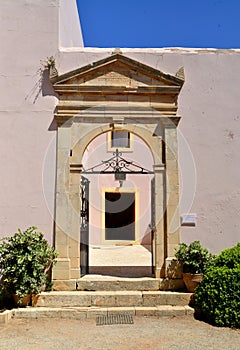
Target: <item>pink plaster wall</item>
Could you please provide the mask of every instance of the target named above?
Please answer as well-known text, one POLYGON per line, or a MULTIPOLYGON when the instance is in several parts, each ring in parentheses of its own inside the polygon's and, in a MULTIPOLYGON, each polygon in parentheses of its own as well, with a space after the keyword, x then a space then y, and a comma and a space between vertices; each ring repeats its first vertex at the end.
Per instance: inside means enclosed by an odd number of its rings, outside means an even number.
MULTIPOLYGON (((136 223, 136 240, 145 245, 150 245, 151 243, 149 234, 150 230, 149 227, 151 224, 151 180, 153 176, 152 174, 141 175, 127 174, 126 179, 122 184, 120 189, 119 181, 114 181, 114 175, 110 174, 98 175, 86 174, 85 176, 90 180, 90 198, 89 202, 90 228, 90 245, 100 245, 103 243, 102 228, 103 198, 103 189, 119 189, 136 190, 139 203, 136 223)), ((102 160, 107 160, 113 156, 112 152, 108 152, 108 141, 107 132, 95 138, 88 146, 84 154, 83 161, 83 166, 85 170, 97 165, 101 163, 102 160)), ((122 157, 127 160, 131 161, 140 166, 144 166, 145 169, 152 171, 153 169, 153 158, 151 152, 145 143, 138 137, 134 134, 132 144, 132 152, 123 152, 122 157)))
MULTIPOLYGON (((46 73, 42 74, 43 65, 41 61, 52 55, 56 55, 58 51, 58 9, 58 1, 5 1, 0 1, 0 40, 1 44, 0 57, 0 118, 1 122, 0 135, 0 157, 1 161, 0 182, 0 234, 4 236, 15 232, 18 227, 24 229, 31 225, 35 225, 46 234, 47 239, 52 240, 53 224, 52 217, 46 205, 42 183, 42 174, 46 152, 49 144, 56 136, 56 132, 50 127, 53 119, 53 110, 58 100, 53 95, 53 90, 48 81, 46 73)), ((54 187, 55 158, 53 153, 53 162, 49 171, 49 180, 53 189, 54 187)), ((53 197, 50 204, 53 206, 53 197)))
MULTIPOLYGON (((53 122, 53 114, 57 101, 45 74, 43 81, 41 74, 41 61, 52 55, 56 58, 57 67, 60 74, 109 56, 114 49, 74 48, 59 48, 60 21, 59 16, 60 0, 2 0, 0 4, 0 40, 1 44, 0 59, 0 118, 1 122, 0 135, 0 153, 1 161, 0 182, 0 234, 4 236, 15 231, 17 227, 25 228, 30 225, 36 225, 45 232, 50 241, 53 233, 53 211, 55 182, 55 143, 56 133, 53 122)), ((179 98, 179 113, 182 117, 179 127, 179 148, 181 179, 181 204, 180 213, 197 213, 197 226, 181 228, 181 240, 189 242, 198 238, 205 245, 215 252, 232 245, 240 240, 239 226, 240 218, 240 194, 239 185, 240 171, 239 160, 240 138, 240 116, 239 109, 240 89, 240 50, 224 50, 167 48, 169 49, 122 49, 122 54, 170 74, 175 74, 180 67, 184 66, 186 80, 179 98)))

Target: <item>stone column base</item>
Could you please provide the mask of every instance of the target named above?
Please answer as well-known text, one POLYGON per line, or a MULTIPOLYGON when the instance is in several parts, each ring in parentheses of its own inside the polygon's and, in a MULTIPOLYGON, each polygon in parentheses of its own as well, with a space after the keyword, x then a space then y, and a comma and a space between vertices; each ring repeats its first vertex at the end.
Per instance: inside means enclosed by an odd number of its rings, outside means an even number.
POLYGON ((52 275, 52 279, 55 280, 69 280, 70 278, 70 259, 68 258, 57 258, 57 262, 55 266, 53 266, 52 275))

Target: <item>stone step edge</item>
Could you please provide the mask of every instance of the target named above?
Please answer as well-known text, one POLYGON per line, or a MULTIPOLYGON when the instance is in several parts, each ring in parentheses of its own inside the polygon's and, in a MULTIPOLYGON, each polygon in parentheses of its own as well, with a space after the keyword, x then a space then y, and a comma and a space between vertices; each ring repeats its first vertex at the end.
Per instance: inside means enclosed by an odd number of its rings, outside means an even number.
POLYGON ((121 313, 122 314, 126 313, 135 316, 179 316, 194 315, 194 309, 188 306, 178 306, 160 305, 162 306, 150 307, 76 307, 54 308, 41 307, 33 308, 35 307, 20 308, 12 310, 12 317, 17 318, 30 318, 34 319, 41 318, 61 318, 80 319, 84 319, 95 318, 98 316, 117 314, 121 313))
POLYGON ((0 312, 0 325, 5 324, 6 324, 13 318, 14 310, 5 310, 2 312, 0 312))
POLYGON ((81 292, 44 292, 33 298, 33 306, 40 307, 60 308, 63 307, 153 307, 162 305, 177 306, 184 306, 189 305, 192 293, 163 292, 161 291, 148 291, 142 292, 138 291, 120 291, 88 292, 81 292))
POLYGON ((92 291, 87 290, 83 291, 50 291, 42 292, 37 295, 42 296, 74 296, 95 295, 107 295, 105 296, 114 295, 159 295, 172 296, 170 295, 179 296, 185 296, 192 297, 190 296, 194 293, 187 292, 169 291, 156 290, 158 291, 137 291, 129 290, 131 291, 124 290, 120 290, 114 291, 116 290, 100 291, 92 291))
POLYGON ((110 279, 98 278, 70 280, 53 280, 53 291, 75 291, 77 290, 82 291, 86 290, 93 291, 116 290, 144 290, 142 291, 154 290, 158 291, 159 290, 167 291, 178 290, 184 290, 185 286, 182 278, 174 279, 152 278, 146 278, 148 277, 140 278, 128 278, 118 277, 120 278, 110 279))

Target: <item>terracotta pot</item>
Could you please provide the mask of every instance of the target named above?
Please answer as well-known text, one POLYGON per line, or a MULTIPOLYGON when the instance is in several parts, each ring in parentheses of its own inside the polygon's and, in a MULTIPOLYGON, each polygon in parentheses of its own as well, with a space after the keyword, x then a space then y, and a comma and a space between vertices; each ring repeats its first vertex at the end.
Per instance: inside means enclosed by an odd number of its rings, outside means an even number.
POLYGON ((185 284, 188 291, 193 293, 198 285, 201 281, 203 277, 203 274, 199 274, 183 273, 183 280, 185 284))
POLYGON ((31 299, 32 295, 30 294, 27 295, 21 298, 19 298, 15 293, 13 296, 14 301, 16 305, 16 306, 21 307, 25 307, 31 304, 31 299))

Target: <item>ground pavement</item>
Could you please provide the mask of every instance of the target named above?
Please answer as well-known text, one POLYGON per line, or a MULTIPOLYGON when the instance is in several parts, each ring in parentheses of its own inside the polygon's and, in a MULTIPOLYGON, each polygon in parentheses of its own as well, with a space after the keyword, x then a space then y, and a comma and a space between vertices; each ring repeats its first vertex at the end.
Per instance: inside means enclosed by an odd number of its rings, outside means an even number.
POLYGON ((115 349, 122 350, 133 349, 140 350, 146 349, 161 350, 240 350, 240 330, 235 330, 227 328, 219 328, 211 326, 205 323, 194 319, 193 316, 185 316, 181 317, 133 317, 134 324, 96 325, 96 319, 86 319, 82 320, 66 319, 13 319, 8 324, 0 326, 0 349, 3 350, 30 350, 59 350, 86 350, 90 349, 99 350, 111 350, 115 349))

